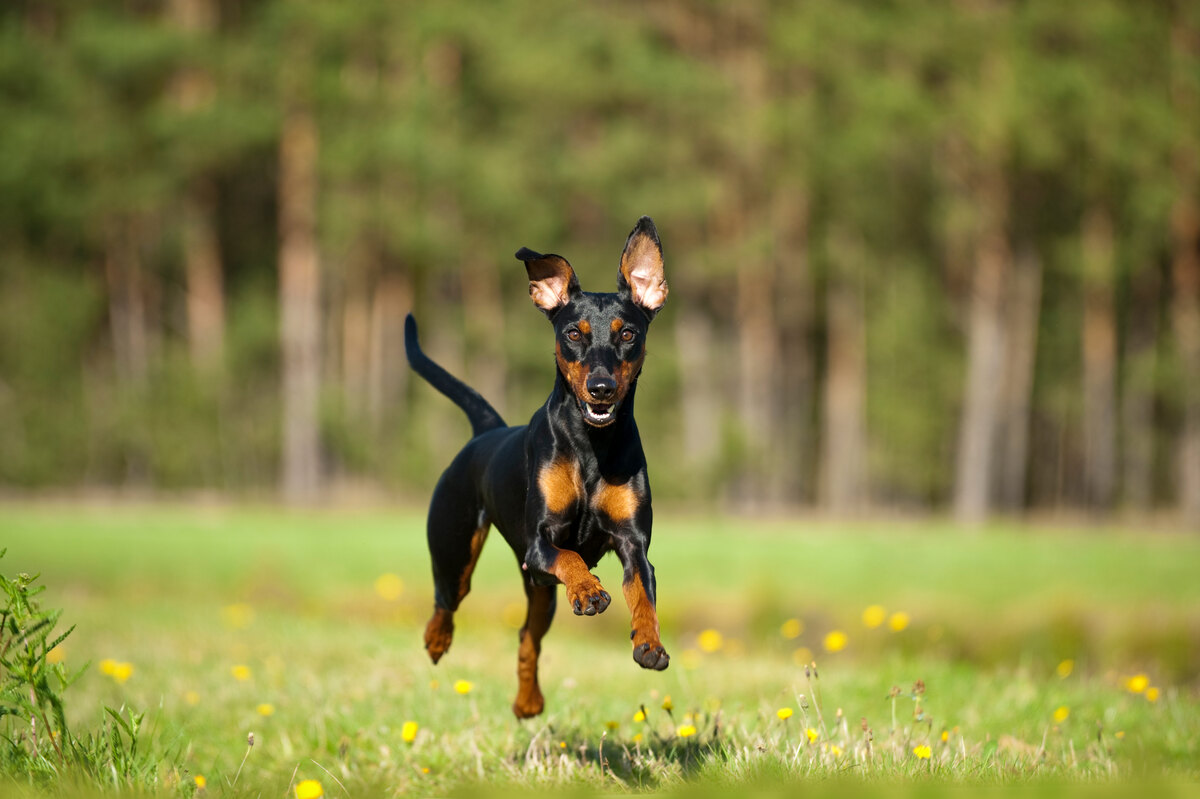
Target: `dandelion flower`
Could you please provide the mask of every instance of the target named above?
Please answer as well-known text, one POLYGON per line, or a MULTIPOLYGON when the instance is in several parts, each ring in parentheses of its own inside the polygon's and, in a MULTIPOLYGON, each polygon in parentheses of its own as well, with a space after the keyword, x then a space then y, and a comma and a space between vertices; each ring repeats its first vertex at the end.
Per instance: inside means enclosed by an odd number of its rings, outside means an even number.
POLYGON ((296 799, 319 799, 324 796, 323 788, 318 780, 307 779, 302 781, 296 785, 295 790, 296 799))
POLYGON ((202 775, 195 775, 193 779, 195 785, 198 791, 202 791, 206 788, 206 778, 202 775))
POLYGON ((782 623, 780 629, 780 635, 786 639, 792 640, 800 636, 804 630, 804 626, 801 620, 797 618, 790 618, 782 623))
POLYGON ((886 610, 880 605, 874 604, 867 607, 862 614, 862 621, 865 627, 873 629, 879 627, 884 621, 886 617, 886 610))
POLYGON ((930 745, 919 745, 913 749, 914 755, 919 759, 930 759, 932 752, 930 745))
POLYGON ((699 647, 703 652, 711 654, 720 650, 724 644, 724 640, 722 635, 718 630, 709 628, 704 630, 699 634, 697 642, 699 647))
POLYGON ((941 734, 941 742, 946 743, 949 739, 949 731, 943 730, 941 734))
POLYGON ((819 737, 819 733, 816 729, 809 727, 805 731, 809 743, 815 743, 819 737))
POLYGON ((376 578, 374 582, 374 589, 377 596, 386 601, 393 602, 398 600, 402 595, 404 588, 404 584, 400 577, 392 573, 385 573, 376 578))
POLYGON ((645 722, 646 718, 646 714, 643 710, 639 709, 633 716, 633 721, 637 723, 645 722))
POLYGON ((898 611, 891 614, 888 620, 888 627, 894 632, 900 632, 908 627, 910 620, 909 614, 902 611, 898 611))
POLYGON ((252 676, 252 672, 250 668, 243 664, 239 664, 232 667, 230 671, 235 680, 242 682, 250 680, 252 676))
POLYGON ((608 731, 616 731, 620 726, 618 721, 614 720, 610 720, 605 722, 605 726, 608 731))
POLYGON ((1064 679, 1070 676, 1073 671, 1074 665, 1074 660, 1069 658, 1061 661, 1056 668, 1056 673, 1060 679, 1064 679))
POLYGON ((632 741, 635 743, 640 743, 643 738, 643 734, 639 732, 633 736, 632 741))
POLYGON ((697 728, 691 724, 684 724, 678 728, 677 735, 682 738, 689 737, 696 734, 697 728))
POLYGON ((662 704, 662 709, 668 712, 673 711, 673 704, 670 694, 664 697, 662 704))
POLYGON ((415 740, 418 730, 418 726, 417 722, 409 720, 402 725, 401 732, 401 738, 406 743, 411 743, 415 740))
POLYGON ((1120 740, 1125 738, 1125 732, 1122 730, 1120 730, 1115 733, 1115 737, 1120 740))
POLYGON ((115 660, 108 658, 101 660, 98 665, 100 672, 105 675, 110 676, 114 673, 117 664, 115 660))
POLYGON ((559 743, 560 749, 566 750, 567 746, 567 745, 565 741, 560 741, 560 745, 559 743))
POLYGON ((848 642, 848 638, 846 634, 839 630, 833 630, 826 635, 823 642, 824 648, 831 653, 839 652, 845 648, 848 642))
POLYGON ((46 655, 45 659, 47 663, 52 665, 63 662, 65 658, 65 649, 60 645, 51 649, 46 655))
POLYGON ((795 711, 790 707, 784 707, 777 710, 776 714, 778 718, 785 721, 791 717, 795 711))
POLYGON ((1053 716, 1054 722, 1057 724, 1061 724, 1066 721, 1070 714, 1070 709, 1066 706, 1060 706, 1054 711, 1053 716))
POLYGON ((131 663, 125 662, 119 662, 114 665, 110 676, 118 683, 123 684, 132 676, 134 669, 131 663))
POLYGON ((224 621, 227 626, 233 629, 244 629, 250 626, 254 619, 254 612, 250 605, 243 603, 236 603, 225 606, 222 610, 222 616, 224 621))
POLYGON ((258 714, 264 717, 268 717, 274 714, 275 708, 273 704, 267 703, 262 703, 256 706, 256 710, 258 714))
POLYGON ((459 679, 454 684, 454 689, 458 694, 463 695, 470 693, 474 686, 470 681, 459 679))
POLYGON ((1144 695, 1147 700, 1152 703, 1157 702, 1160 696, 1160 689, 1151 685, 1145 691, 1144 695))
POLYGON ((835 758, 841 756, 843 752, 841 748, 836 745, 834 745, 829 748, 831 753, 835 758))
POLYGON ((1126 685, 1127 690, 1133 693, 1143 693, 1149 686, 1149 678, 1143 672, 1127 678, 1126 685))

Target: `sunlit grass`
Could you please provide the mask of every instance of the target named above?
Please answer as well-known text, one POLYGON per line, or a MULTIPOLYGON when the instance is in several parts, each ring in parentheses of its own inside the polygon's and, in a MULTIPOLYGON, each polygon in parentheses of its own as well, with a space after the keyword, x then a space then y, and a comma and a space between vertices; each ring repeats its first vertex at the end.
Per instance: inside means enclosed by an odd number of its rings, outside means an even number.
MULTIPOLYGON (((421 629, 432 604, 420 517, 379 513, 297 515, 262 510, 165 508, 86 511, 16 508, 0 522, 12 566, 42 573, 49 603, 64 608, 64 621, 79 626, 57 655, 71 665, 96 664, 67 695, 72 724, 93 727, 105 705, 147 711, 143 744, 160 756, 158 790, 188 796, 202 780, 209 795, 295 796, 318 785, 324 795, 441 795, 472 786, 557 789, 578 786, 609 792, 838 778, 998 783, 1200 777, 1200 712, 1196 703, 1194 650, 1171 629, 1191 630, 1198 615, 1190 566, 1120 560, 1128 541, 1067 535, 1042 541, 1020 531, 996 531, 989 555, 952 584, 944 574, 913 589, 892 582, 891 570, 914 572, 931 550, 911 528, 895 544, 871 526, 828 542, 829 531, 800 524, 732 538, 724 525, 659 525, 651 553, 658 571, 665 643, 676 659, 664 674, 637 669, 628 650, 628 618, 620 601, 595 620, 560 612, 544 644, 541 679, 548 712, 526 723, 512 718, 519 616, 508 611, 521 595, 516 563, 497 537, 486 550, 448 655, 435 668, 422 651, 421 629), (1008 610, 991 595, 999 582, 1063 547, 1075 551, 1077 562, 1115 565, 1110 573, 1074 574, 1039 588, 1017 580, 1008 610), (882 546, 893 558, 880 573, 867 563, 847 587, 842 564, 882 546), (1129 642, 1146 618, 1158 619, 1162 628, 1106 652, 1106 641, 1129 642), (1063 607, 1078 608, 1080 624, 1055 632, 1063 607), (758 551, 760 572, 735 563, 758 551), (1142 586, 1137 602, 1128 600, 1128 583, 1142 586)), ((1193 542, 1149 539, 1137 545, 1183 561, 1195 548, 1193 542)), ((598 572, 607 585, 619 585, 619 569, 609 562, 598 572)), ((938 548, 956 547, 941 530, 938 548)))

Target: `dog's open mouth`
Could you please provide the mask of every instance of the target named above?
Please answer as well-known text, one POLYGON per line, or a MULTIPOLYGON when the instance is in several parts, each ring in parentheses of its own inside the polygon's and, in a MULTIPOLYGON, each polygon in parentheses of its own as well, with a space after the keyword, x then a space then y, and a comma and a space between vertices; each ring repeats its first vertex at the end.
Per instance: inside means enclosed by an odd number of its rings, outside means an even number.
POLYGON ((616 417, 616 404, 594 403, 580 402, 585 422, 593 426, 602 427, 611 423, 616 417))

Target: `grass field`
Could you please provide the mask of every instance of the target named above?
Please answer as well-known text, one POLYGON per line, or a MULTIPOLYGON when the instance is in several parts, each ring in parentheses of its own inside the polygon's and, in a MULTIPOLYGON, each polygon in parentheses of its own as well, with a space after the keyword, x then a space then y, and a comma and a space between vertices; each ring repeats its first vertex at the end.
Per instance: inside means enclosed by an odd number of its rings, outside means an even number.
MULTIPOLYGON (((578 618, 561 606, 540 660, 546 715, 518 723, 508 710, 515 691, 516 633, 524 611, 516 561, 497 534, 490 540, 460 614, 453 648, 436 668, 426 659, 420 634, 432 604, 422 516, 416 511, 291 511, 245 507, 0 505, 0 573, 40 572, 45 606, 63 608, 62 624, 77 627, 55 655, 72 667, 93 664, 65 694, 68 720, 75 731, 100 728, 106 706, 146 713, 137 744, 147 766, 137 781, 68 774, 35 790, 85 795, 107 781, 128 792, 192 796, 199 775, 209 796, 292 796, 302 780, 320 781, 326 796, 461 794, 475 789, 579 788, 606 793, 764 788, 796 782, 855 786, 1126 783, 1136 779, 1188 785, 1200 778, 1200 538, 1176 534, 997 526, 971 534, 941 522, 740 521, 660 511, 650 556, 657 569, 663 637, 673 662, 664 673, 643 672, 630 659, 627 612, 619 599, 599 618, 578 618)), ((26 774, 0 774, 0 794, 35 789, 26 774)), ((613 559, 596 571, 615 597, 621 578, 613 559)), ((21 732, 11 717, 0 728, 10 740, 21 732)))

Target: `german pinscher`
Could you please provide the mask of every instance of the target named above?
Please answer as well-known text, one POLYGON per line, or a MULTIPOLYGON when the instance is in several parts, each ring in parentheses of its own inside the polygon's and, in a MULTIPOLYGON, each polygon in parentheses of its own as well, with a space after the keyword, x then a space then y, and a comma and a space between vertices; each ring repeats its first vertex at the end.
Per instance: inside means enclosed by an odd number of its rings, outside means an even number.
POLYGON ((563 257, 522 248, 516 255, 528 272, 530 297, 553 324, 557 373, 551 396, 525 426, 508 427, 484 398, 436 364, 420 350, 414 317, 406 317, 406 351, 411 367, 467 413, 474 435, 446 469, 433 492, 427 527, 435 590, 435 609, 425 631, 425 647, 435 664, 451 646, 454 613, 470 588, 472 574, 491 524, 496 526, 520 562, 528 611, 519 635, 518 690, 512 709, 519 719, 541 714, 545 703, 537 679, 537 657, 556 608, 557 583, 562 583, 574 614, 591 616, 604 612, 612 598, 590 571, 608 551, 615 551, 623 564, 623 591, 631 613, 633 658, 642 668, 662 670, 670 663, 659 637, 654 569, 646 556, 651 538, 652 509, 645 458, 633 414, 634 393, 644 360, 647 328, 668 297, 661 246, 652 219, 643 216, 630 234, 621 257, 615 294, 582 292, 571 265, 563 257))

